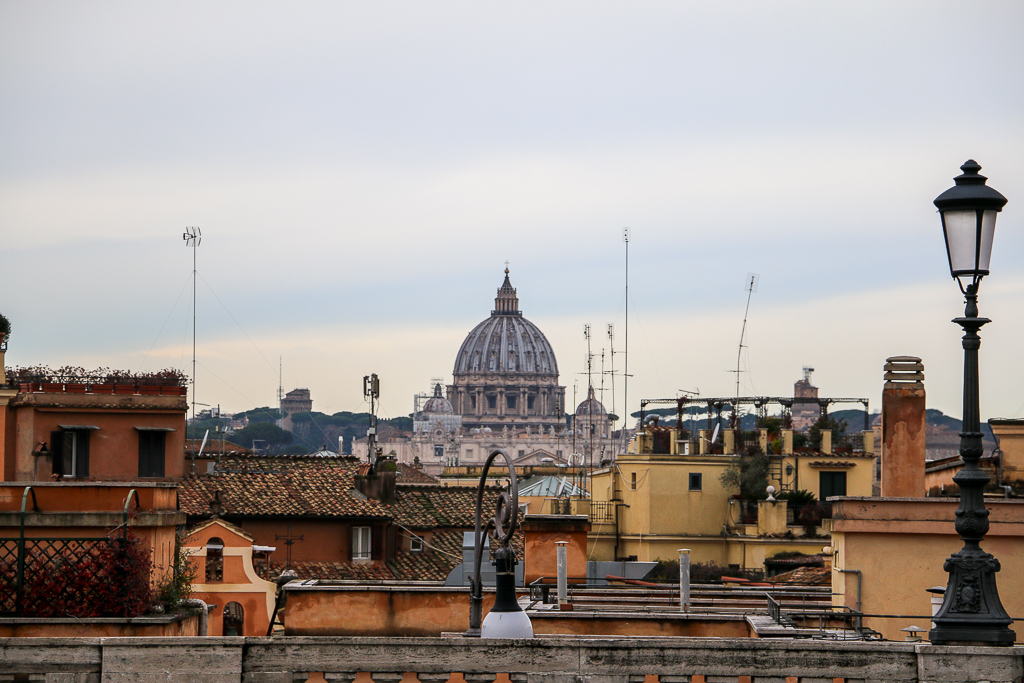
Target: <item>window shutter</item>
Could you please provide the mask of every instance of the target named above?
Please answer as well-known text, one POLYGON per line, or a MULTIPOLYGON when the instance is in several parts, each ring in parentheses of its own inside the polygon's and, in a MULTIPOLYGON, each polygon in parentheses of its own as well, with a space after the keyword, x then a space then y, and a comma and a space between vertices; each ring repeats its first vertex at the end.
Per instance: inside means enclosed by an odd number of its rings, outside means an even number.
POLYGON ((149 433, 141 430, 138 434, 138 477, 148 477, 150 470, 150 442, 149 433))
POLYGON ((90 431, 82 431, 75 434, 78 441, 77 450, 76 477, 89 477, 89 455, 90 431))
POLYGON ((52 453, 52 459, 53 475, 60 476, 64 475, 63 468, 63 431, 52 431, 50 434, 50 449, 52 453))
POLYGON ((373 525, 371 528, 371 559, 377 561, 384 559, 384 542, 383 525, 373 525))
POLYGON ((159 477, 164 477, 165 473, 164 469, 165 465, 165 452, 166 432, 153 432, 151 456, 152 476, 159 477))

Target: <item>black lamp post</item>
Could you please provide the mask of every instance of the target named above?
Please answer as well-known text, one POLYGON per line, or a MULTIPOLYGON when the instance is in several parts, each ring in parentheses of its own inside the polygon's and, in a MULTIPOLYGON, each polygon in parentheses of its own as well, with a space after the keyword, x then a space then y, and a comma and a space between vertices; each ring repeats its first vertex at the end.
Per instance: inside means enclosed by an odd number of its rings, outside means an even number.
POLYGON ((990 478, 978 465, 983 449, 980 427, 978 353, 980 346, 979 329, 991 320, 978 317, 977 294, 981 279, 988 274, 996 217, 1008 200, 986 184, 986 178, 978 173, 981 168, 974 160, 968 160, 961 168, 963 174, 955 178, 955 185, 933 200, 941 215, 951 274, 957 281, 966 299, 965 316, 953 320, 963 328, 964 369, 963 430, 960 435, 960 454, 965 467, 953 478, 960 490, 960 505, 956 513, 955 528, 964 542, 963 548, 949 557, 943 565, 949 576, 943 603, 933 620, 935 627, 928 633, 932 644, 1013 645, 1015 633, 1008 628, 1012 620, 1002 606, 997 591, 995 575, 1000 569, 999 560, 979 547, 989 528, 989 512, 984 505, 983 490, 990 478))
POLYGON ((490 454, 483 467, 477 493, 474 541, 474 570, 471 576, 470 629, 464 634, 468 637, 499 638, 534 638, 533 629, 529 618, 518 604, 515 587, 515 554, 509 543, 515 531, 518 519, 518 484, 514 466, 508 453, 503 450, 495 450, 490 454), (510 477, 509 491, 502 491, 498 498, 494 516, 483 524, 482 504, 489 468, 498 455, 504 458, 510 477), (496 574, 496 596, 494 605, 481 624, 483 598, 482 593, 481 565, 483 553, 483 536, 487 532, 494 547, 496 574))

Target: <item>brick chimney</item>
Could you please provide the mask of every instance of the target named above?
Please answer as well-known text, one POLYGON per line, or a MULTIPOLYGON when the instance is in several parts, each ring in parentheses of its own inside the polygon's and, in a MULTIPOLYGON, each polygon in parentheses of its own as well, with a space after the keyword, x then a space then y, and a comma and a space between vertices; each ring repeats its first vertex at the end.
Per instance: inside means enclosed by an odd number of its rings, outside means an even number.
POLYGON ((925 493, 924 481, 926 449, 926 423, 925 419, 926 397, 923 382, 924 378, 923 365, 920 358, 911 356, 895 356, 887 359, 885 366, 885 382, 882 397, 881 497, 923 497, 925 493))

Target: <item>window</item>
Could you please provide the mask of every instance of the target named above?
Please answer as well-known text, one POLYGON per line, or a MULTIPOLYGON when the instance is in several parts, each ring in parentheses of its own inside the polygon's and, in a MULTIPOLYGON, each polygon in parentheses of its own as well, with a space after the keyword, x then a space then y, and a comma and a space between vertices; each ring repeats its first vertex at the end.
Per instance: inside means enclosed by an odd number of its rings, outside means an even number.
POLYGON ((824 502, 829 496, 845 496, 847 488, 847 474, 845 471, 839 472, 823 472, 819 472, 819 499, 824 502))
POLYGON ((444 445, 434 445, 434 456, 440 458, 444 456, 444 445))
POLYGON ((221 582, 223 579, 223 552, 224 544, 221 539, 214 537, 208 540, 206 548, 205 573, 205 583, 221 582))
POLYGON ((689 491, 702 491, 702 473, 694 473, 690 472, 689 475, 689 491))
POLYGON ((465 457, 466 455, 467 460, 471 460, 473 456, 473 449, 467 448, 465 452, 465 457))
POLYGON ((525 450, 518 450, 517 455, 517 457, 521 458, 525 456, 525 450))
POLYGON ((630 485, 632 490, 636 490, 637 488, 637 475, 634 471, 633 473, 631 473, 630 485))
POLYGON ((410 552, 423 552, 424 543, 422 538, 414 535, 410 540, 410 552))
POLYGON ((244 636, 244 608, 237 602, 229 602, 224 608, 222 619, 223 621, 222 635, 227 636, 244 636))
POLYGON ((476 397, 475 393, 470 395, 471 408, 474 410, 476 409, 476 397))
POLYGON ((165 442, 166 432, 162 430, 138 429, 139 437, 139 456, 138 477, 164 477, 165 442))
POLYGON ((351 556, 353 560, 371 560, 371 528, 368 526, 358 526, 352 528, 352 543, 351 556))
POLYGON ((534 408, 535 400, 535 396, 530 394, 527 398, 527 409, 529 410, 533 410, 534 408))
POLYGON ((487 395, 488 409, 495 409, 496 407, 497 399, 496 395, 487 395))
POLYGON ((556 455, 558 458, 562 458, 563 456, 563 451, 561 450, 556 450, 556 455))
POLYGON ((510 409, 516 409, 516 395, 510 394, 506 396, 507 407, 510 409))
POLYGON ((62 426, 60 431, 51 432, 51 442, 53 454, 53 474, 68 478, 83 478, 89 476, 89 455, 90 431, 98 429, 98 427, 62 426))

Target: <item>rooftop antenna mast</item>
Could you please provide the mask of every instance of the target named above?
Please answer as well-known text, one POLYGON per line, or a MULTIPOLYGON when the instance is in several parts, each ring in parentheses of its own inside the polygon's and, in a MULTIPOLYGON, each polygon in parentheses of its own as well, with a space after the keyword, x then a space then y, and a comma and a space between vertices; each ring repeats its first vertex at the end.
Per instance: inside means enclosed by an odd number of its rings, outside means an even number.
POLYGON ((614 379, 615 375, 614 364, 614 358, 615 354, 614 345, 614 327, 613 323, 607 323, 607 332, 610 348, 610 358, 611 398, 611 413, 617 416, 615 400, 615 384, 614 379))
POLYGON ((284 395, 283 388, 283 361, 281 356, 279 356, 279 385, 278 389, 279 411, 283 414, 283 399, 284 395))
POLYGON ((736 376, 736 397, 739 398, 740 394, 740 363, 742 352, 749 309, 752 294, 756 291, 759 280, 759 275, 755 273, 748 273, 745 280, 745 283, 748 295, 739 344, 737 357, 736 376))
MULTIPOLYGON (((625 244, 625 337, 624 360, 624 380, 623 384, 624 404, 624 408, 626 415, 626 420, 623 427, 628 426, 629 421, 628 404, 628 313, 629 306, 628 281, 628 250, 630 239, 630 227, 623 227, 623 240, 625 244)), ((624 441, 626 437, 626 430, 624 427, 623 432, 624 441)))
POLYGON ((371 466, 375 465, 378 454, 378 449, 376 441, 377 429, 377 416, 376 414, 379 401, 380 389, 378 377, 376 373, 364 377, 364 397, 370 402, 370 423, 367 433, 367 455, 371 466))
POLYGON ((196 257, 197 249, 201 242, 202 237, 200 228, 196 227, 186 227, 182 237, 186 246, 193 248, 193 270, 192 274, 193 290, 193 328, 192 361, 192 380, 193 384, 192 393, 192 419, 194 424, 196 417, 196 314, 196 309, 197 255, 196 257))

